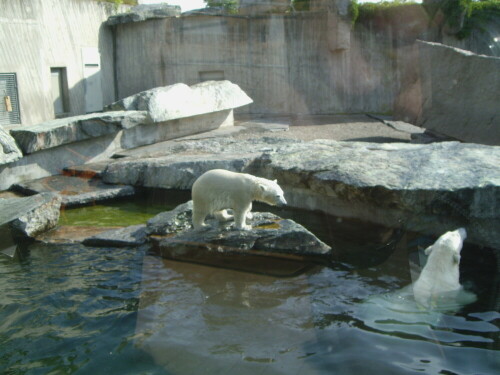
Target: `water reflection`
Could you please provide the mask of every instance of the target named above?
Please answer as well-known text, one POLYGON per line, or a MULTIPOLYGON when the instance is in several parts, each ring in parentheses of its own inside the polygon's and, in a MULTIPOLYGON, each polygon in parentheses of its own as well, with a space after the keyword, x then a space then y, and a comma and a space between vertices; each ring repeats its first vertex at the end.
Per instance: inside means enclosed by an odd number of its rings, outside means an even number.
MULTIPOLYGON (((500 315, 496 310, 496 259, 491 251, 466 245, 462 251, 461 282, 478 295, 478 301, 469 305, 429 311, 417 306, 407 285, 411 284, 419 261, 419 249, 425 248, 429 239, 382 228, 366 231, 367 237, 361 238, 349 230, 353 223, 325 221, 328 225, 315 231, 324 238, 333 237, 337 257, 330 267, 314 266, 297 275, 283 277, 224 269, 164 260, 148 253, 146 248, 101 249, 72 245, 53 245, 29 244, 14 257, 0 256, 0 370, 4 373, 44 373, 203 374, 355 374, 468 373, 495 374, 499 366, 499 334, 500 315)), ((301 217, 308 225, 320 221, 301 217)), ((261 268, 269 272, 278 263, 261 268)))

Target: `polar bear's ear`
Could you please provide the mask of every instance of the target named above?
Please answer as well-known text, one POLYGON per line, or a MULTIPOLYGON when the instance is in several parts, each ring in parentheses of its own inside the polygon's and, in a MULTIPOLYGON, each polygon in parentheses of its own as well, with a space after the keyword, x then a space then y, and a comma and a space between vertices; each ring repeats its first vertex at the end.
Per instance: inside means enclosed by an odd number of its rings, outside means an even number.
POLYGON ((266 192, 266 187, 262 184, 259 184, 260 190, 264 192, 265 190, 266 192))
POLYGON ((277 183, 277 179, 276 179, 272 181, 275 183, 277 183))
POLYGON ((429 255, 432 250, 433 246, 432 244, 431 246, 430 246, 424 250, 424 254, 427 255, 429 255))

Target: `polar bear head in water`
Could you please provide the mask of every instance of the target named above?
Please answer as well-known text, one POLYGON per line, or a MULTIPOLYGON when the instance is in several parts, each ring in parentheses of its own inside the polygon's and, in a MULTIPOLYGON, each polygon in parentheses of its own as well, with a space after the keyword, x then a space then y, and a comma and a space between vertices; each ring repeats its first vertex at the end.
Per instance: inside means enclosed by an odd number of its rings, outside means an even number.
POLYGON ((463 245, 463 243, 467 236, 465 228, 459 228, 459 229, 445 233, 432 245, 425 250, 425 254, 429 256, 417 280, 413 285, 413 292, 416 301, 422 305, 427 307, 431 307, 437 303, 439 299, 458 295, 462 288, 459 282, 459 266, 461 257, 460 255, 463 245))

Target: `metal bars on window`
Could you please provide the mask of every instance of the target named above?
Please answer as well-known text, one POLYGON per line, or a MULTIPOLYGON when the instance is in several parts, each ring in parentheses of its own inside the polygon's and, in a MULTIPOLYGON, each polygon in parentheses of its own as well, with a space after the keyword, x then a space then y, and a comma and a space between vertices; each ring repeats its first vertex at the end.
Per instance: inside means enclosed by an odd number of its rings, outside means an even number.
POLYGON ((17 85, 17 78, 15 73, 0 73, 0 125, 20 124, 21 120, 19 104, 18 90, 17 85))

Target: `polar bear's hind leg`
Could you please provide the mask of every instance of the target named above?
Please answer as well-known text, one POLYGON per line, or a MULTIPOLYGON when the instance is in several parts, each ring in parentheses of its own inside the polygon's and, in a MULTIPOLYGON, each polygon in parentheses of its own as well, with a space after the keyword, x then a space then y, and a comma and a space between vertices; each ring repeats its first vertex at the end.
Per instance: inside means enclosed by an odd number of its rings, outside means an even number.
POLYGON ((227 213, 229 212, 225 209, 222 210, 214 212, 214 217, 220 222, 226 222, 232 219, 233 219, 234 215, 227 213))

